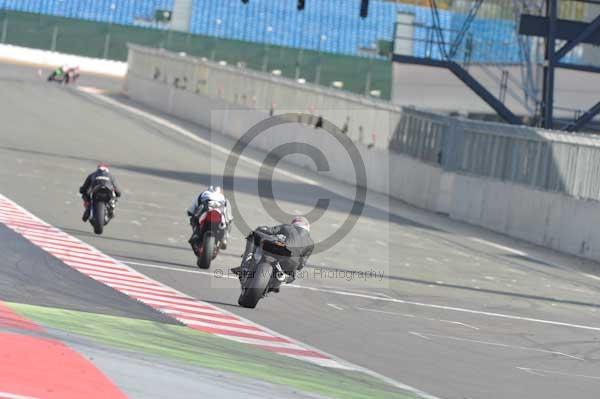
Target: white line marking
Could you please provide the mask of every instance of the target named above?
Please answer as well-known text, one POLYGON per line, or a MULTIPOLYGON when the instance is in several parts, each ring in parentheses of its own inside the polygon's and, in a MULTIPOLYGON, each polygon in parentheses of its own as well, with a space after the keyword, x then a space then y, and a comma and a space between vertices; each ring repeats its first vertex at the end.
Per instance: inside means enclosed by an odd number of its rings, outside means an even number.
MULTIPOLYGON (((208 321, 204 322, 197 320, 187 319, 183 317, 175 317, 187 325, 204 327, 215 328, 222 330, 244 333, 250 334, 258 336, 271 337, 276 337, 271 334, 263 331, 250 328, 242 328, 227 326, 221 324, 208 322, 208 321)), ((244 326, 252 327, 247 324, 244 326)))
POLYGON ((517 367, 517 369, 519 369, 527 373, 542 377, 544 377, 546 376, 540 373, 534 372, 533 370, 526 368, 517 367))
MULTIPOLYGON (((133 114, 144 117, 155 123, 168 128, 184 136, 205 146, 210 147, 228 156, 231 155, 231 150, 225 148, 210 141, 206 140, 183 128, 160 117, 151 114, 142 110, 127 105, 97 93, 88 93, 90 96, 119 108, 124 109, 133 114)), ((314 180, 283 170, 279 168, 274 168, 276 172, 297 181, 307 184, 319 186, 319 183, 314 180)), ((238 155, 239 159, 259 168, 264 166, 264 164, 246 156, 240 154, 238 155)))
POLYGON ((199 311, 207 313, 213 313, 219 315, 224 313, 216 308, 210 308, 205 305, 193 303, 193 302, 187 305, 182 305, 164 302, 165 301, 145 299, 144 298, 143 302, 149 304, 157 305, 158 309, 163 307, 168 308, 173 308, 191 311, 199 311))
POLYGON ((470 240, 483 244, 499 249, 512 253, 522 256, 528 256, 528 254, 524 252, 505 246, 498 244, 485 240, 473 237, 469 237, 470 240))
POLYGON ((386 311, 374 309, 360 307, 356 307, 356 309, 378 313, 393 315, 401 316, 406 317, 415 318, 416 316, 412 314, 400 313, 396 312, 386 311))
POLYGON ((426 340, 430 340, 430 338, 420 333, 414 332, 410 332, 408 333, 416 336, 417 336, 426 340))
POLYGON ((328 303, 327 305, 337 310, 341 311, 345 310, 343 308, 339 306, 334 304, 328 303))
MULTIPOLYGON (((576 324, 557 321, 533 318, 515 315, 483 311, 457 307, 416 302, 403 300, 395 298, 387 298, 379 296, 344 291, 332 289, 323 289, 315 287, 295 285, 296 284, 288 284, 287 287, 331 294, 335 294, 343 296, 355 297, 372 300, 394 303, 411 305, 436 309, 474 314, 491 317, 502 318, 543 324, 595 331, 600 331, 600 327, 576 324)), ((175 267, 171 267, 133 262, 121 261, 125 263, 147 267, 207 275, 213 276, 213 273, 194 270, 187 270, 175 267)), ((237 277, 224 275, 222 278, 226 278, 237 279, 237 277)))
POLYGON ((181 304, 186 305, 184 304, 194 303, 194 300, 190 297, 184 296, 174 297, 158 294, 160 293, 155 294, 132 292, 125 289, 120 291, 144 302, 146 298, 160 300, 167 303, 176 304, 181 304))
POLYGON ((475 330, 479 330, 479 328, 466 323, 455 321, 439 319, 423 317, 419 317, 415 315, 411 314, 399 313, 395 312, 385 311, 374 309, 360 307, 356 307, 356 309, 361 310, 378 313, 393 315, 412 318, 417 318, 432 321, 460 325, 475 330))
POLYGON ((0 398, 5 399, 38 399, 38 398, 30 396, 26 396, 14 394, 6 392, 0 392, 0 398))
POLYGON ((584 378, 589 379, 600 380, 600 376, 593 376, 578 374, 574 374, 556 371, 540 369, 531 368, 523 367, 516 367, 517 369, 537 375, 541 376, 545 376, 545 374, 550 374, 571 377, 584 378))
POLYGON ((248 324, 240 320, 228 319, 221 317, 203 315, 187 312, 174 310, 170 310, 166 309, 167 310, 162 310, 166 313, 176 315, 173 317, 180 319, 196 318, 208 321, 219 322, 224 322, 238 325, 243 326, 247 326, 248 324))
POLYGON ((600 281, 600 277, 598 276, 593 275, 591 274, 585 273, 581 273, 581 275, 582 275, 589 278, 600 281))
POLYGON ((91 271, 77 264, 72 264, 68 262, 63 262, 66 264, 74 268, 84 274, 92 278, 106 279, 110 279, 113 281, 139 282, 148 281, 132 273, 127 275, 123 274, 106 273, 101 271, 91 271))
POLYGON ((479 328, 469 324, 455 321, 439 319, 441 320, 438 321, 442 322, 459 325, 464 326, 464 327, 476 330, 479 330, 479 328))
POLYGON ((418 333, 429 337, 441 338, 450 340, 475 343, 484 345, 502 347, 522 350, 527 351, 537 352, 550 354, 562 356, 577 360, 583 361, 586 359, 576 356, 567 354, 562 352, 528 347, 486 341, 475 340, 467 338, 457 337, 442 335, 427 333, 418 333))
POLYGON ((274 347, 278 347, 292 349, 305 350, 305 348, 299 346, 293 343, 280 342, 272 341, 267 341, 253 338, 241 337, 229 335, 215 334, 216 335, 228 339, 243 343, 255 345, 266 345, 274 347))
POLYGON ((156 285, 152 285, 148 283, 143 283, 128 281, 124 281, 120 279, 107 278, 103 277, 95 276, 93 278, 98 281, 100 281, 108 285, 123 288, 127 287, 133 289, 139 288, 149 290, 155 290, 166 293, 171 294, 176 294, 176 291, 156 285))

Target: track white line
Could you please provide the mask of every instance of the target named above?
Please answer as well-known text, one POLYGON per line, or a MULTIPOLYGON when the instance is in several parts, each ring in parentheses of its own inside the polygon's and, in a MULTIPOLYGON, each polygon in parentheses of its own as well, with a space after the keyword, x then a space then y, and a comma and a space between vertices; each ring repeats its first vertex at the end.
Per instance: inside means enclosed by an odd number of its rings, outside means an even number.
POLYGON ((559 375, 560 376, 571 377, 582 378, 587 379, 600 380, 600 376, 592 376, 580 374, 575 374, 557 371, 540 369, 524 367, 515 367, 522 371, 526 372, 540 376, 545 376, 545 374, 559 375))
POLYGON ((588 278, 594 279, 595 280, 600 281, 600 276, 593 275, 588 273, 579 273, 582 275, 588 278))
POLYGON ((377 313, 393 315, 404 317, 412 318, 416 318, 425 320, 458 325, 471 329, 475 330, 479 330, 479 328, 469 324, 461 322, 449 320, 440 319, 424 317, 420 317, 412 314, 400 313, 396 312, 384 311, 376 309, 365 308, 361 307, 356 307, 356 309, 361 310, 377 313))
POLYGON ((423 339, 427 340, 431 340, 430 338, 421 333, 420 333, 409 331, 409 334, 414 335, 423 339))
POLYGON ((456 321, 446 320, 441 319, 438 321, 442 322, 459 325, 461 326, 475 330, 479 330, 479 327, 474 326, 466 323, 456 321))
MULTIPOLYGON (((542 324, 571 328, 596 331, 600 331, 600 327, 549 320, 528 317, 515 315, 491 312, 477 310, 444 305, 439 305, 378 296, 332 289, 324 289, 315 287, 303 286, 288 283, 287 287, 344 296, 353 297, 392 303, 404 304, 422 307, 473 314, 490 317, 509 319, 542 324)), ((188 273, 206 275, 214 277, 214 273, 195 270, 187 270, 176 267, 173 267, 121 260, 121 262, 128 264, 188 273)), ((237 277, 224 275, 218 278, 226 278, 237 279, 237 277)))
POLYGON ((485 240, 474 237, 469 237, 470 240, 486 245, 499 249, 515 254, 522 256, 527 256, 529 255, 525 252, 508 247, 485 240))
POLYGON ((543 353, 551 354, 565 357, 581 361, 586 360, 582 358, 562 352, 535 348, 507 344, 501 343, 477 340, 467 338, 457 337, 442 335, 427 333, 423 333, 409 332, 411 334, 419 336, 424 336, 429 339, 432 337, 464 342, 474 343, 483 345, 500 347, 543 353))

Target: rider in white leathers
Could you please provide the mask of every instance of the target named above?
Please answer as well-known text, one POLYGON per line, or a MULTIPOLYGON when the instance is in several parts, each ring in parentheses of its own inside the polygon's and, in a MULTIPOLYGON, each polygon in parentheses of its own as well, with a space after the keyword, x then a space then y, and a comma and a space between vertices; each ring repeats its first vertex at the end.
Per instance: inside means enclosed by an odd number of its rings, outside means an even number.
POLYGON ((189 242, 192 243, 194 239, 195 229, 198 223, 200 216, 206 211, 206 207, 209 201, 214 201, 224 204, 223 213, 227 225, 224 239, 222 243, 222 249, 226 248, 233 219, 231 207, 229 202, 225 197, 222 190, 219 186, 210 186, 197 197, 187 211, 193 231, 192 238, 191 236, 189 242))

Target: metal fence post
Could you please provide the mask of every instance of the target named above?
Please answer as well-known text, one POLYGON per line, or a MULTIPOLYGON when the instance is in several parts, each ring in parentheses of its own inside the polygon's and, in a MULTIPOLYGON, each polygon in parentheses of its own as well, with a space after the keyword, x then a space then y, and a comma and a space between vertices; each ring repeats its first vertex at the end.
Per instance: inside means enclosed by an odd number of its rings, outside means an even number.
POLYGON ((4 20, 3 21, 2 31, 0 43, 6 43, 7 32, 8 22, 8 16, 5 16, 4 20))
POLYGON ((301 71, 301 66, 303 53, 303 49, 301 47, 297 54, 297 57, 295 71, 295 78, 297 81, 300 77, 301 71))
POLYGON ((365 90, 364 94, 368 96, 370 94, 372 77, 372 64, 373 60, 372 57, 369 57, 368 69, 367 72, 365 84, 365 90))
POLYGON ((107 32, 105 38, 103 54, 103 58, 108 60, 108 56, 110 44, 110 32, 107 32))
POLYGON ((57 38, 58 34, 58 27, 56 24, 53 29, 52 37, 51 48, 50 50, 54 52, 55 51, 56 51, 57 38))

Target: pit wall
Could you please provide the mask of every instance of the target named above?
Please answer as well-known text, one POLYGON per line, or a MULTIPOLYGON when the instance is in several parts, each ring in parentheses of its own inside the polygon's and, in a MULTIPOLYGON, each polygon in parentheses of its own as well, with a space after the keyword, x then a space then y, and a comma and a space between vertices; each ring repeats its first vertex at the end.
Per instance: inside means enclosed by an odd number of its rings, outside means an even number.
MULTIPOLYGON (((556 250, 590 259, 600 262, 600 222, 600 206, 598 201, 577 199, 560 193, 543 191, 526 185, 444 170, 437 162, 425 162, 375 146, 371 147, 355 142, 366 168, 368 189, 391 196, 421 208, 448 215, 453 219, 480 226, 509 236, 556 250)), ((128 72, 123 89, 129 97, 150 107, 209 128, 213 134, 224 134, 238 140, 256 123, 269 117, 270 109, 227 101, 223 94, 177 88, 172 79, 188 71, 187 85, 211 78, 213 85, 228 84, 232 82, 216 81, 212 71, 227 68, 207 61, 198 60, 179 62, 176 57, 157 51, 134 47, 130 49, 128 72), (158 65, 162 75, 156 79, 153 74, 158 65)), ((308 142, 323 151, 329 163, 330 170, 325 174, 340 181, 356 184, 354 170, 341 146, 331 144, 335 138, 311 126, 290 124, 274 128, 273 134, 258 137, 250 145, 269 152, 280 144, 292 142, 308 142)), ((395 119, 386 114, 390 109, 374 106, 369 112, 384 121, 390 136, 396 127, 401 114, 395 119)), ((263 80, 243 81, 237 80, 235 84, 252 85, 257 94, 267 92, 276 83, 270 82, 261 87, 263 80)), ((304 157, 288 157, 290 162, 314 171, 316 167, 304 157)), ((302 91, 294 96, 288 109, 296 110, 303 97, 302 91)), ((355 108, 354 116, 364 110, 352 103, 355 108)), ((239 76, 252 80, 244 71, 239 76)), ((227 74, 235 74, 235 68, 229 68, 227 74)), ((323 94, 321 90, 307 97, 323 94)), ((310 92, 310 86, 302 89, 310 92)))

